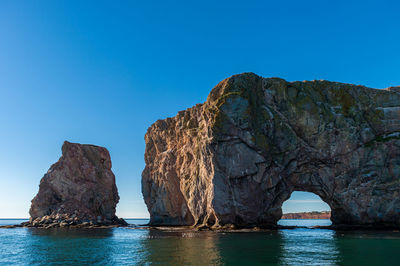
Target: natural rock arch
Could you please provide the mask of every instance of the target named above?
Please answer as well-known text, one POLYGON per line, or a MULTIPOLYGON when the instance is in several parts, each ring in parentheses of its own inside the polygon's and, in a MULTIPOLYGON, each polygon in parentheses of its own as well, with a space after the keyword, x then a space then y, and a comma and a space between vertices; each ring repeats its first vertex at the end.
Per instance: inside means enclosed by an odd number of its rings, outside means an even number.
MULTIPOLYGON (((328 203, 325 198, 327 197, 323 198, 318 194, 307 189, 301 188, 303 189, 295 188, 293 189, 295 190, 285 190, 285 195, 288 194, 280 205, 281 210, 282 210, 284 205, 292 198, 292 194, 295 192, 307 192, 308 194, 312 194, 318 196, 319 196, 320 200, 324 203, 330 208, 327 210, 320 211, 309 207, 306 209, 310 209, 306 211, 302 210, 301 210, 295 213, 289 212, 286 213, 281 215, 280 219, 292 219, 290 218, 284 218, 282 217, 287 216, 287 213, 292 214, 305 214, 317 212, 318 213, 324 212, 328 212, 331 213, 332 211, 332 202, 328 203)), ((300 208, 303 207, 302 203, 297 203, 296 201, 296 206, 300 208)), ((309 200, 305 200, 305 204, 309 203, 307 201, 309 200)), ((310 202, 314 202, 312 199, 310 202)), ((332 217, 328 218, 331 220, 332 217)), ((309 218, 305 218, 303 219, 307 219, 309 218)), ((316 202, 318 202, 319 201, 315 201, 316 202)), ((325 193, 320 193, 323 194, 325 193)))
POLYGON ((293 190, 309 191, 318 195, 331 206, 333 225, 400 227, 400 88, 380 90, 353 85, 326 81, 288 82, 278 78, 263 78, 252 73, 247 73, 233 76, 219 83, 211 92, 206 102, 180 112, 175 117, 157 121, 149 129, 146 135, 145 168, 142 175, 142 189, 144 198, 151 216, 150 223, 168 225, 205 225, 222 226, 230 223, 239 226, 275 226, 281 215, 281 205, 290 195, 293 190))
MULTIPOLYGON (((288 199, 284 201, 281 207, 283 212, 284 212, 279 220, 287 219, 291 220, 296 219, 319 219, 330 220, 331 216, 331 207, 316 194, 311 192, 294 190, 288 199), (306 196, 305 199, 302 197, 306 196)), ((318 224, 321 226, 324 224, 318 224)))

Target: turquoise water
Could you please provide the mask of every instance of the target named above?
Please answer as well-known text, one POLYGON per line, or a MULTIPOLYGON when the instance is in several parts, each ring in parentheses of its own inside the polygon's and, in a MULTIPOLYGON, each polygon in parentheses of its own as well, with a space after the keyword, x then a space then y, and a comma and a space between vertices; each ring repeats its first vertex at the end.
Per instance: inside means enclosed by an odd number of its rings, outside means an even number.
MULTIPOLYGON (((14 229, 0 229, 0 264, 18 264, 22 265, 43 264, 85 265, 89 264, 112 265, 118 264, 141 265, 158 264, 181 265, 205 265, 209 264, 220 265, 254 265, 258 264, 267 265, 400 265, 400 232, 336 232, 331 230, 299 228, 264 232, 233 232, 235 233, 180 231, 171 230, 167 231, 140 229, 117 228, 109 229, 72 229, 64 228, 48 229, 26 228, 16 228, 14 229)), ((330 224, 330 220, 281 220, 279 224, 309 226, 330 224)), ((0 224, 11 224, 20 223, 20 220, 0 220, 0 224)), ((148 220, 126 220, 132 224, 144 224, 148 220)))

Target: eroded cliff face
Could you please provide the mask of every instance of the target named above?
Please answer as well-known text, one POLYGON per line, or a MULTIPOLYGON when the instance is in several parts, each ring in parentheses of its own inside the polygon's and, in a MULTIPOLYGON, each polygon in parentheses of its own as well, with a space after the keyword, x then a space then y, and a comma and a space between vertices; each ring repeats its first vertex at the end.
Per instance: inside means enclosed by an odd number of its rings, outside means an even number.
POLYGON ((85 223, 88 225, 99 224, 109 225, 112 224, 124 224, 123 220, 117 218, 115 214, 116 208, 119 198, 114 175, 111 169, 111 161, 109 153, 106 148, 92 145, 85 145, 76 143, 72 143, 65 141, 62 147, 62 155, 58 162, 52 165, 48 171, 41 180, 38 194, 33 198, 30 210, 31 224, 35 226, 57 226, 61 224, 63 226, 75 225, 85 223))
POLYGON ((145 159, 146 165, 142 175, 142 192, 151 216, 150 224, 158 225, 205 225, 217 227, 232 224, 239 226, 275 226, 282 214, 281 205, 295 190, 312 192, 320 196, 331 208, 333 225, 355 225, 381 227, 400 227, 400 87, 394 87, 384 90, 373 89, 362 86, 325 81, 288 82, 278 78, 263 78, 252 73, 247 73, 233 76, 219 83, 211 92, 206 102, 180 112, 175 117, 157 121, 149 128, 145 137, 146 145, 145 159))

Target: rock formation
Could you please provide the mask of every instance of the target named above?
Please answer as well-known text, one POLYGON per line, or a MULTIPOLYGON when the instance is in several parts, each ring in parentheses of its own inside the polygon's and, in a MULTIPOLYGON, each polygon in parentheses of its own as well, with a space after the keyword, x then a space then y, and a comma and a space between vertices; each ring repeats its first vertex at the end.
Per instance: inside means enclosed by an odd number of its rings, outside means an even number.
POLYGON ((65 141, 62 147, 62 155, 58 162, 52 165, 48 171, 41 180, 38 194, 33 198, 30 210, 30 222, 26 225, 37 226, 50 227, 78 225, 106 225, 119 224, 124 225, 125 221, 118 218, 115 214, 116 208, 119 198, 114 175, 111 169, 111 161, 109 153, 106 148, 92 145, 84 145, 65 141))
POLYGON ((320 211, 316 211, 312 212, 308 212, 290 213, 286 213, 282 215, 281 219, 330 219, 331 215, 330 211, 326 211, 318 212, 320 211))
POLYGON ((334 226, 346 225, 372 227, 400 227, 400 88, 373 89, 362 86, 325 81, 288 82, 279 78, 263 78, 252 73, 246 73, 233 76, 220 82, 211 92, 204 104, 200 104, 179 113, 175 117, 157 121, 149 128, 145 137, 146 146, 145 157, 146 166, 142 175, 142 192, 151 216, 150 223, 154 225, 237 226, 275 226, 282 214, 281 205, 295 191, 306 191, 315 193, 330 206, 332 213, 331 219, 334 226))

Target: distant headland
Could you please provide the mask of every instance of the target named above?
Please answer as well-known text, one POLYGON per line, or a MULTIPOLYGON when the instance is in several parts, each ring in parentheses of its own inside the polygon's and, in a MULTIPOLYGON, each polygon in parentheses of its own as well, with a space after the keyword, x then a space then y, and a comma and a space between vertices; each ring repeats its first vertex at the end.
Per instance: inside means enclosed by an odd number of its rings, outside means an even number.
POLYGON ((312 212, 306 212, 290 213, 286 213, 282 215, 281 219, 330 219, 331 215, 331 212, 329 211, 325 211, 317 212, 319 211, 314 211, 312 212))

